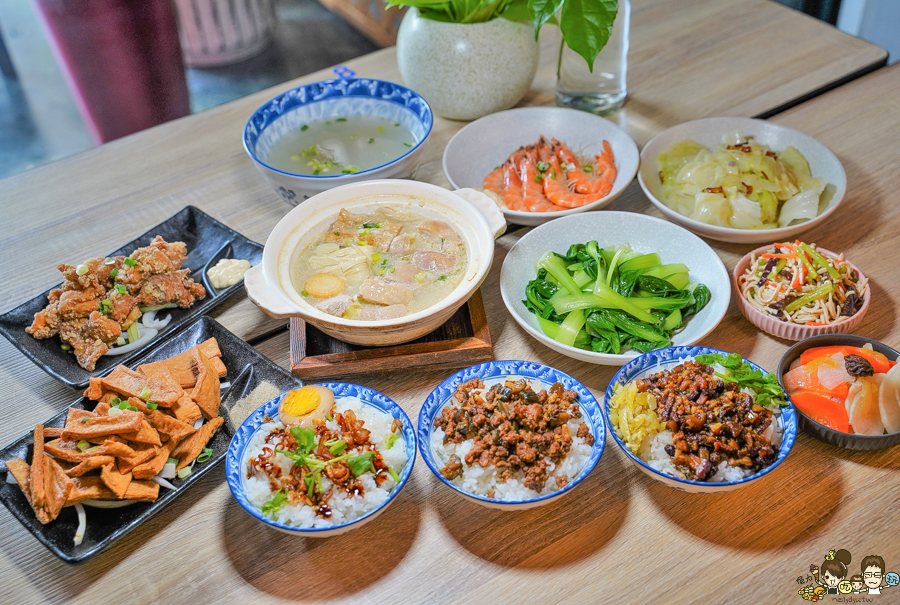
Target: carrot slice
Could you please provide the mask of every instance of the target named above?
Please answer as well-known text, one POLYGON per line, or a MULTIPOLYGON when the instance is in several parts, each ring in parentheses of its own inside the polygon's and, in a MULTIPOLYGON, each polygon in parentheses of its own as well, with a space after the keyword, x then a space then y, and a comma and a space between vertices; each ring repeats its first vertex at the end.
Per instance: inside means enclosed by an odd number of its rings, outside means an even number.
POLYGON ((839 431, 849 433, 849 416, 843 404, 835 400, 812 392, 798 391, 790 396, 792 403, 808 417, 818 423, 839 431))
POLYGON ((801 354, 800 361, 804 365, 815 359, 825 357, 829 357, 837 353, 841 353, 845 356, 851 354, 860 356, 868 360, 872 365, 875 373, 886 373, 895 364, 887 359, 887 357, 879 352, 859 347, 845 346, 828 346, 808 349, 801 354))

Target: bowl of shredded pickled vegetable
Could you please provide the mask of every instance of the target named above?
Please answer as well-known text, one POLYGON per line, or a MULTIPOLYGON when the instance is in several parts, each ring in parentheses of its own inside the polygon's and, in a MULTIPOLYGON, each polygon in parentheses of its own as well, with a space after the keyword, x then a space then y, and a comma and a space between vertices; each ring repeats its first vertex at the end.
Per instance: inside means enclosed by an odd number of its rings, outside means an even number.
POLYGON ((642 150, 638 179, 644 192, 667 218, 704 237, 734 243, 757 243, 788 240, 819 223, 832 213, 842 200, 846 190, 846 175, 840 162, 832 152, 813 138, 800 132, 768 121, 746 118, 707 118, 680 124, 656 136, 642 150))
POLYGON ((869 307, 871 294, 867 278, 856 266, 839 254, 799 240, 772 244, 756 249, 742 258, 734 269, 733 278, 739 306, 745 317, 761 330, 778 337, 796 341, 822 334, 851 332, 858 326, 869 307))

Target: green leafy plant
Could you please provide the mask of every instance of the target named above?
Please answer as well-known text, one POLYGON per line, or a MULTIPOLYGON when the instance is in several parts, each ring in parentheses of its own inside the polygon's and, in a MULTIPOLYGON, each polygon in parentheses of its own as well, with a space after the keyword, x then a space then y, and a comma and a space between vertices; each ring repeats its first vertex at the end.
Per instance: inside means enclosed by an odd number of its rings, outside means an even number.
POLYGON ((584 58, 591 70, 596 56, 608 41, 618 9, 618 0, 385 0, 388 7, 404 6, 415 7, 422 17, 438 21, 465 24, 485 22, 497 18, 504 18, 515 21, 531 21, 534 25, 536 39, 540 30, 546 23, 557 24, 560 28, 566 45, 584 58))

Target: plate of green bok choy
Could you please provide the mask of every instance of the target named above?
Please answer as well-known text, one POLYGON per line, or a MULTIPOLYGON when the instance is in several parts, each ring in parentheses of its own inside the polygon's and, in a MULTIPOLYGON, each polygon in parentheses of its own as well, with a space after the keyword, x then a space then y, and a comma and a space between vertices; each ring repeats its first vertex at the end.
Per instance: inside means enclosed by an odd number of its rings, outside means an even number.
POLYGON ((530 231, 515 244, 505 259, 501 274, 501 293, 508 310, 524 330, 551 349, 580 360, 605 365, 622 365, 643 352, 670 346, 694 344, 717 327, 729 305, 731 293, 729 277, 718 255, 699 237, 672 223, 637 213, 604 211, 557 219, 530 231))

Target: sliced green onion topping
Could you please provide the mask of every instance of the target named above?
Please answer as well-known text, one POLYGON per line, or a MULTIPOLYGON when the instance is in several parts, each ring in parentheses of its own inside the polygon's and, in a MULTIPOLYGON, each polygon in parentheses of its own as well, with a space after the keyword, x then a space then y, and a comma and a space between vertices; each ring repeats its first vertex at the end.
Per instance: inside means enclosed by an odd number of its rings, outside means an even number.
POLYGON ((116 341, 116 345, 119 346, 124 346, 127 342, 125 338, 125 337, 120 335, 117 339, 116 341))
POLYGON ((335 122, 346 122, 347 120, 346 118, 340 117, 335 119, 335 122))
POLYGON ((370 138, 368 141, 368 144, 370 144, 374 143, 375 139, 374 138, 370 138))
POLYGON ((131 411, 138 411, 138 408, 130 405, 126 407, 126 410, 131 411))
POLYGON ((137 261, 129 257, 124 260, 124 264, 130 267, 133 267, 137 265, 137 261))
POLYGON ((168 458, 166 463, 169 464, 177 464, 178 462, 178 460, 174 458, 168 458))
POLYGON ((89 270, 87 266, 83 264, 79 264, 76 268, 76 274, 80 276, 87 274, 89 270))
POLYGON ((115 278, 118 274, 118 268, 114 268, 110 271, 109 276, 111 278, 115 278))
POLYGON ((137 341, 140 337, 140 333, 137 322, 133 322, 128 328, 126 332, 128 339, 129 343, 137 341))
POLYGON ((140 393, 139 398, 143 400, 147 400, 151 395, 151 391, 148 387, 144 387, 140 393))
POLYGON ((104 260, 104 264, 108 266, 114 265, 116 264, 116 260, 113 258, 107 258, 104 260))
POLYGON ((192 468, 189 466, 187 466, 177 471, 177 477, 180 479, 184 479, 192 474, 192 468))
POLYGON ((121 410, 126 410, 129 406, 128 402, 126 401, 120 401, 118 405, 116 407, 121 410))
POLYGON ((67 351, 71 350, 72 347, 69 345, 64 343, 62 344, 61 345, 61 349, 65 351, 67 351))
POLYGON ((399 477, 395 471, 389 465, 387 468, 388 472, 393 480, 397 483, 399 483, 400 478, 399 477))
POLYGON ((158 404, 153 402, 147 402, 147 405, 148 409, 152 410, 156 410, 158 408, 158 404))
POLYGON ((81 451, 83 452, 87 450, 91 447, 91 443, 86 440, 80 440, 77 444, 77 448, 81 451))
POLYGON ((111 406, 118 406, 122 401, 122 400, 118 398, 114 398, 109 402, 111 406))
POLYGON ((400 435, 396 434, 391 434, 386 438, 386 443, 387 449, 391 449, 396 441, 400 438, 400 435))
POLYGON ((80 421, 82 424, 86 424, 88 421, 89 417, 82 417, 80 421))
POLYGON ((196 462, 201 463, 201 464, 207 462, 211 457, 214 451, 212 448, 204 447, 200 455, 196 458, 196 462))
POLYGON ((115 288, 120 294, 126 294, 127 291, 125 286, 122 284, 117 284, 116 283, 115 288))

